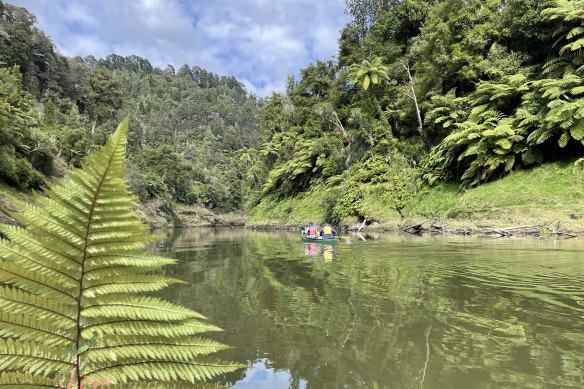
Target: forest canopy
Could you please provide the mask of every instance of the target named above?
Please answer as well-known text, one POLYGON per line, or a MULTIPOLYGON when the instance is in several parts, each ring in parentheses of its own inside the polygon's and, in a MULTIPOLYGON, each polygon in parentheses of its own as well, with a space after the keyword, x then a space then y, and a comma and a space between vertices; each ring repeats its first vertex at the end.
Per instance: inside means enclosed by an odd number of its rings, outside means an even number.
POLYGON ((406 199, 421 186, 449 181, 466 188, 499 179, 515 171, 563 159, 581 168, 584 164, 584 0, 344 0, 350 20, 339 33, 337 58, 315 62, 300 70, 299 77, 289 76, 286 90, 261 99, 247 92, 242 83, 232 76, 220 76, 195 65, 155 67, 145 58, 112 54, 105 58, 61 56, 51 40, 35 26, 35 17, 25 9, 0 2, 0 180, 19 188, 40 188, 47 177, 60 175, 66 165, 80 166, 88 152, 103 144, 119 119, 131 113, 129 148, 129 179, 141 202, 158 199, 171 206, 175 203, 196 204, 225 212, 252 208, 265 198, 275 200, 297 196, 310 191, 326 191, 329 197, 327 214, 333 221, 348 216, 365 217, 359 205, 364 192, 378 193, 399 213, 406 199))
POLYGON ((330 216, 339 220, 346 216, 364 217, 360 203, 364 192, 379 193, 400 214, 404 201, 421 186, 450 181, 466 188, 501 178, 517 170, 562 159, 582 167, 584 151, 584 50, 584 1, 478 0, 345 0, 346 8, 351 20, 340 32, 338 60, 318 62, 302 69, 300 79, 291 81, 286 92, 274 94, 262 108, 262 143, 257 150, 256 171, 261 173, 257 186, 262 195, 283 198, 314 189, 329 192, 330 216))
POLYGON ((147 59, 132 55, 126 57, 114 54, 98 59, 92 56, 71 58, 61 55, 51 40, 35 26, 36 17, 26 10, 0 1, 0 181, 22 189, 43 187, 43 178, 61 175, 67 165, 79 167, 89 152, 104 144, 108 136, 124 116, 130 113, 129 176, 133 189, 141 201, 157 198, 170 205, 176 202, 201 205, 225 211, 241 209, 244 197, 243 192, 246 173, 239 166, 237 151, 257 144, 259 99, 248 92, 234 76, 220 76, 195 65, 184 64, 177 71, 170 64, 163 69, 152 66, 147 59))

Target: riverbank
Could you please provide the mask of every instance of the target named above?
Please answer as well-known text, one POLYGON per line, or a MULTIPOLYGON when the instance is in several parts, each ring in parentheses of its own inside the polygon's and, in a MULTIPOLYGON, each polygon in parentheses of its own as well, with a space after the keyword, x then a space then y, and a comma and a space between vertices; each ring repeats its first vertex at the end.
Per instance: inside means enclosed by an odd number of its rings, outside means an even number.
MULTIPOLYGON (((358 207, 359 216, 342 219, 339 224, 343 229, 358 229, 365 219, 364 230, 395 231, 411 225, 421 224, 421 228, 428 230, 438 229, 472 233, 520 226, 537 228, 544 232, 560 232, 579 233, 584 232, 584 171, 574 168, 571 163, 553 163, 526 170, 521 170, 499 180, 462 192, 457 185, 449 184, 420 188, 407 202, 399 214, 391 204, 374 190, 364 191, 358 207)), ((303 194, 295 198, 277 201, 270 198, 265 199, 248 214, 247 226, 252 228, 297 227, 311 221, 322 224, 327 218, 331 193, 322 191, 303 194)))
MULTIPOLYGON (((449 231, 457 233, 477 233, 508 229, 519 226, 527 230, 535 228, 542 232, 584 233, 584 171, 575 168, 569 163, 556 163, 516 172, 502 179, 462 192, 457 185, 446 184, 418 189, 405 204, 400 215, 389 201, 374 190, 364 191, 358 207, 359 216, 348 217, 339 222, 340 227, 347 230, 382 231, 395 231, 414 225, 425 231, 449 231)), ((247 214, 218 214, 207 208, 179 204, 169 207, 159 200, 153 200, 141 205, 139 211, 146 223, 154 227, 178 227, 245 226, 257 229, 294 229, 311 221, 319 224, 329 220, 331 192, 325 190, 304 193, 294 198, 279 200, 267 197, 247 214)), ((5 211, 16 209, 6 198, 6 194, 24 200, 30 197, 30 193, 21 192, 0 183, 0 223, 14 224, 14 220, 5 211)))
MULTIPOLYGON (((169 206, 157 199, 155 199, 139 205, 138 211, 145 223, 154 228, 167 227, 203 227, 226 226, 245 226, 245 215, 236 213, 224 214, 216 213, 209 209, 204 207, 194 206, 188 206, 181 204, 176 204, 169 206)), ((30 191, 21 192, 0 182, 0 224, 16 224, 16 220, 9 215, 9 213, 18 210, 9 199, 9 197, 15 198, 24 201, 30 201, 32 196, 30 191)))
POLYGON ((214 212, 207 208, 199 206, 189 206, 182 204, 174 204, 171 208, 159 200, 155 199, 140 205, 139 212, 146 223, 155 228, 162 227, 203 227, 226 226, 245 226, 245 215, 236 213, 223 214, 214 212))

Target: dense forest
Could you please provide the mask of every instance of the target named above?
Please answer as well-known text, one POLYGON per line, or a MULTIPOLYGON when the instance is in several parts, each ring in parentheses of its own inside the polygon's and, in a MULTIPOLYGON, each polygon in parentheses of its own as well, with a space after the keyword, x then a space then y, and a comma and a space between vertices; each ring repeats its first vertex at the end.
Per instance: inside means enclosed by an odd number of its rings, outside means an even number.
POLYGON ((45 179, 61 175, 67 166, 80 166, 89 152, 102 146, 123 117, 130 113, 129 177, 133 190, 142 202, 157 198, 171 212, 174 203, 197 204, 224 212, 242 208, 246 173, 240 167, 238 150, 256 145, 258 140, 259 99, 248 93, 243 85, 234 77, 219 76, 198 66, 183 65, 177 71, 170 64, 163 69, 152 66, 147 59, 132 55, 127 57, 112 54, 100 60, 92 56, 71 58, 61 55, 51 40, 35 26, 35 17, 26 10, 0 1, 0 181, 19 189, 42 188, 45 179))
POLYGON ((46 35, 35 26, 35 17, 24 9, 0 2, 0 121, 0 180, 20 188, 40 188, 45 178, 60 174, 66 165, 80 166, 88 152, 102 144, 123 116, 130 113, 129 178, 140 200, 161 199, 170 209, 174 203, 196 204, 225 212, 252 208, 268 200, 276 202, 314 192, 324 192, 327 218, 336 222, 348 217, 366 218, 362 200, 366 192, 384 199, 384 204, 400 213, 408 199, 422 187, 452 181, 464 190, 537 165, 562 160, 580 170, 584 165, 584 0, 344 0, 350 21, 340 32, 337 58, 318 62, 301 69, 299 79, 289 76, 286 90, 262 100, 248 93, 234 77, 219 76, 196 66, 155 68, 144 57, 111 55, 103 59, 63 57, 46 35))
POLYGON ((291 79, 285 94, 274 94, 262 109, 262 143, 255 153, 255 170, 258 193, 280 199, 315 190, 327 193, 328 217, 337 220, 350 216, 366 217, 361 201, 365 192, 386 198, 386 204, 399 212, 408 198, 418 187, 446 181, 458 182, 463 190, 503 177, 517 170, 560 159, 569 160, 581 167, 584 153, 584 50, 584 1, 478 0, 345 0, 346 9, 352 20, 340 32, 338 61, 322 61, 302 69, 300 80, 291 79))

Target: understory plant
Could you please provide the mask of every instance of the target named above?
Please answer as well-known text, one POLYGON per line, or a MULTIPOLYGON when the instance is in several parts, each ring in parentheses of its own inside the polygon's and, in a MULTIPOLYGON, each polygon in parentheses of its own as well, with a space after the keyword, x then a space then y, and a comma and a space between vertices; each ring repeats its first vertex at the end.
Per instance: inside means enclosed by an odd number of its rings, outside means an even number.
POLYGON ((103 386, 119 388, 174 388, 187 387, 241 367, 241 365, 213 358, 208 355, 228 347, 218 342, 198 337, 199 333, 221 330, 207 322, 204 316, 190 309, 141 293, 152 292, 181 281, 151 272, 176 261, 141 251, 143 247, 155 239, 133 209, 136 203, 124 178, 128 120, 124 119, 103 149, 90 157, 82 169, 74 169, 43 194, 36 195, 34 204, 15 201, 20 210, 13 216, 27 228, 3 225, 0 231, 10 239, 0 241, 0 387, 19 388, 47 387, 74 388, 103 386))

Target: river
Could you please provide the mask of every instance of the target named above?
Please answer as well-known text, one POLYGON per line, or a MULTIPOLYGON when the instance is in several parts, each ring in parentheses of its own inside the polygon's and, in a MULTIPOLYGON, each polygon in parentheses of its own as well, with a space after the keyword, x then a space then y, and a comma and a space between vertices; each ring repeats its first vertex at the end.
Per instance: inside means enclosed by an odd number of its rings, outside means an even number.
POLYGON ((235 347, 216 355, 221 358, 249 364, 249 368, 220 377, 216 382, 226 387, 243 389, 316 388, 462 388, 584 388, 584 239, 493 239, 468 237, 373 234, 352 235, 334 246, 300 242, 298 233, 196 228, 158 231, 163 238, 153 249, 161 254, 179 259, 179 265, 166 268, 164 272, 188 282, 164 290, 165 298, 197 310, 226 331, 204 335, 235 347))

